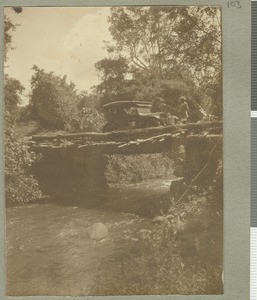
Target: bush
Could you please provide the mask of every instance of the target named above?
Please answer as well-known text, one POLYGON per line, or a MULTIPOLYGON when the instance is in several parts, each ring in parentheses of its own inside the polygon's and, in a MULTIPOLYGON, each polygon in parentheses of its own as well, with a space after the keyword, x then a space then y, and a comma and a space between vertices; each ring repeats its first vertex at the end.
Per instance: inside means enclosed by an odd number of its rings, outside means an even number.
POLYGON ((222 277, 222 266, 205 263, 201 261, 199 253, 193 247, 187 254, 184 249, 192 246, 188 241, 185 246, 175 233, 173 225, 166 223, 166 226, 157 226, 152 230, 141 230, 138 234, 138 241, 134 241, 134 246, 130 249, 128 254, 115 259, 115 270, 111 270, 108 261, 101 265, 99 271, 95 284, 91 291, 91 295, 165 295, 182 294, 189 295, 222 294, 223 290, 222 277))
POLYGON ((108 162, 106 176, 108 182, 115 183, 131 183, 150 179, 159 178, 169 178, 173 177, 173 161, 164 154, 142 154, 138 155, 129 156, 119 155, 114 155, 109 157, 108 162))
POLYGON ((89 95, 85 92, 81 92, 78 97, 79 98, 78 103, 78 109, 80 117, 80 131, 85 132, 101 132, 105 122, 103 115, 99 113, 98 109, 100 105, 100 102, 96 95, 93 94, 89 95))
POLYGON ((23 203, 33 201, 42 198, 43 196, 39 188, 38 183, 30 172, 30 168, 31 164, 35 161, 36 155, 28 151, 27 147, 19 141, 17 136, 14 131, 14 126, 7 122, 9 113, 7 111, 4 118, 6 119, 5 126, 5 190, 6 200, 8 204, 15 203, 23 203))
POLYGON ((4 133, 5 157, 5 191, 6 199, 8 204, 15 203, 20 203, 27 202, 41 198, 42 194, 34 177, 30 173, 30 167, 36 158, 35 154, 29 153, 27 147, 20 141, 15 133, 15 124, 18 117, 18 104, 20 104, 20 97, 23 90, 24 89, 18 81, 7 76, 5 76, 5 113, 4 118, 5 122, 4 133))
POLYGON ((72 83, 68 84, 66 81, 66 76, 62 77, 57 76, 52 72, 46 72, 42 69, 40 69, 36 66, 33 67, 34 73, 31 80, 32 93, 31 91, 30 103, 32 111, 32 116, 35 121, 38 121, 43 128, 48 128, 64 130, 71 130, 74 126, 79 128, 79 121, 77 105, 77 94, 75 90, 75 85, 72 83))
POLYGON ((176 206, 170 194, 170 211, 158 219, 158 223, 147 229, 136 230, 136 235, 129 236, 130 246, 124 254, 104 262, 100 267, 96 281, 91 291, 91 295, 164 295, 181 294, 190 295, 223 294, 223 288, 222 274, 223 270, 223 222, 222 169, 222 161, 220 161, 216 173, 206 186, 195 186, 183 203, 176 206))

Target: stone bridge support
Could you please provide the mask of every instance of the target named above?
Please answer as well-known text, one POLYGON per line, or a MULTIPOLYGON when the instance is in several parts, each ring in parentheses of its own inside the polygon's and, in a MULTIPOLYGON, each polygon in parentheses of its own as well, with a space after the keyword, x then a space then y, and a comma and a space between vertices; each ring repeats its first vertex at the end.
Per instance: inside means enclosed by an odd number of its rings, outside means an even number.
POLYGON ((99 202, 106 190, 107 186, 105 175, 107 160, 102 154, 95 151, 93 152, 88 152, 82 149, 64 149, 52 149, 45 152, 41 152, 42 157, 41 157, 40 161, 33 166, 34 172, 38 180, 43 193, 50 196, 54 200, 68 201, 70 203, 83 203, 90 206, 93 206, 99 202))
MULTIPOLYGON (((102 199, 105 194, 107 184, 105 176, 107 164, 107 159, 104 155, 120 154, 131 155, 135 154, 169 152, 170 158, 174 159, 175 170, 174 175, 183 178, 181 182, 183 188, 187 185, 183 184, 194 181, 195 185, 208 183, 213 178, 218 166, 219 160, 222 160, 223 155, 222 146, 222 135, 202 133, 195 134, 182 131, 174 134, 166 133, 148 138, 140 139, 137 134, 145 134, 145 132, 135 131, 136 137, 129 140, 127 135, 133 133, 129 132, 123 133, 127 139, 126 140, 120 132, 114 132, 107 135, 103 134, 87 133, 86 139, 83 135, 73 135, 46 137, 35 137, 31 148, 42 154, 42 158, 38 163, 34 165, 34 172, 40 184, 42 191, 53 198, 69 199, 68 201, 76 201, 84 203, 95 203, 102 199), (114 140, 104 140, 108 137, 114 140)), ((148 130, 162 130, 154 128, 148 130)))
POLYGON ((194 185, 201 185, 210 184, 214 177, 218 167, 219 161, 223 159, 223 141, 221 135, 210 135, 208 136, 189 136, 184 140, 177 141, 173 148, 172 155, 171 157, 174 159, 174 175, 180 178, 180 179, 171 182, 170 190, 172 194, 176 198, 182 194, 187 186, 194 180, 194 185))
POLYGON ((185 179, 192 179, 196 177, 201 170, 202 177, 198 179, 203 183, 213 177, 217 169, 220 160, 223 160, 223 143, 222 136, 218 135, 210 135, 208 136, 204 136, 198 139, 194 139, 193 137, 188 137, 185 144, 186 157, 185 162, 184 175, 185 179))

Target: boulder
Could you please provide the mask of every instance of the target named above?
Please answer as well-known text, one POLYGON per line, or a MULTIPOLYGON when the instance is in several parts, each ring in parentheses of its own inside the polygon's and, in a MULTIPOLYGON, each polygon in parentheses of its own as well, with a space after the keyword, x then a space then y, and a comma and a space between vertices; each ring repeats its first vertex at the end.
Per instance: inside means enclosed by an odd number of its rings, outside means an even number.
POLYGON ((96 240, 100 240, 104 238, 108 235, 108 230, 106 226, 102 223, 101 222, 97 222, 90 226, 87 230, 89 235, 91 239, 96 240))

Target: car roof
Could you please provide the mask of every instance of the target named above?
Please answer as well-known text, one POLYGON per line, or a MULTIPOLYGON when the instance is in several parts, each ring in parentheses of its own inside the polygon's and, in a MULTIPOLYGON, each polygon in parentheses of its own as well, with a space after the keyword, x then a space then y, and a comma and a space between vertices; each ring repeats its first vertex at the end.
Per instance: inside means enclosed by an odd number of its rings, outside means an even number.
POLYGON ((111 102, 107 104, 103 105, 103 108, 118 107, 128 108, 133 107, 151 107, 151 103, 150 102, 138 101, 118 101, 114 102, 111 102))

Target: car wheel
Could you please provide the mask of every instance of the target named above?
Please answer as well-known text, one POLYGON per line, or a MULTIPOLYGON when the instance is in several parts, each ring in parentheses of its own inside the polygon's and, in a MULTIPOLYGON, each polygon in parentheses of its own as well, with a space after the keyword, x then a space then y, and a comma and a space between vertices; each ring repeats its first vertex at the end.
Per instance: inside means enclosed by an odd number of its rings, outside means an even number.
POLYGON ((161 122, 159 120, 152 118, 150 120, 149 118, 146 122, 146 126, 145 126, 146 128, 151 127, 157 127, 161 126, 161 122))
POLYGON ((103 132, 111 132, 116 130, 116 126, 114 124, 108 123, 104 125, 102 131, 103 132))

